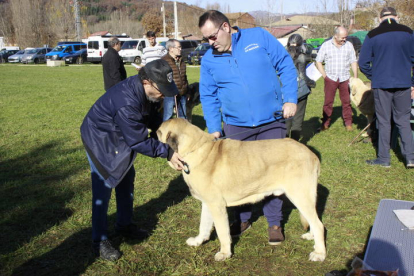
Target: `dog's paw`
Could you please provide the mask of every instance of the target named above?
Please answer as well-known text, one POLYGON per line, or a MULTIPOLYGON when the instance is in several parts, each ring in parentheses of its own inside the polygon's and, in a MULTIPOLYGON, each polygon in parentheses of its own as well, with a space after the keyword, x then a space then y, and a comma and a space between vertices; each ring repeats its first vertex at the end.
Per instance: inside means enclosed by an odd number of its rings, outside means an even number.
POLYGON ((313 240, 314 238, 313 234, 310 232, 306 233, 301 236, 302 239, 309 240, 313 240))
POLYGON ((324 261, 326 257, 326 253, 319 253, 315 251, 314 251, 310 253, 309 258, 310 261, 320 261, 320 262, 324 261))
POLYGON ((225 253, 219 252, 215 254, 215 261, 223 261, 231 257, 231 253, 225 253))
POLYGON ((200 246, 203 242, 203 240, 197 237, 192 237, 188 238, 186 242, 188 244, 186 245, 193 246, 200 246))

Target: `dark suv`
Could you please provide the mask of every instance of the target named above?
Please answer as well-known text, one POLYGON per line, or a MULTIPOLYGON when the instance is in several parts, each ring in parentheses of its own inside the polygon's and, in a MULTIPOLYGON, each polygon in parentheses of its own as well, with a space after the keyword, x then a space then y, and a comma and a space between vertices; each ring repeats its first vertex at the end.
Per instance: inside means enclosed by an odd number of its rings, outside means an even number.
POLYGON ((192 64, 196 65, 200 65, 201 63, 202 58, 207 51, 207 50, 211 48, 211 45, 208 43, 203 43, 199 45, 198 45, 196 49, 187 55, 188 64, 192 65, 192 64))
POLYGON ((184 62, 188 62, 187 58, 190 53, 195 50, 199 42, 196 40, 179 40, 180 43, 182 48, 181 52, 181 56, 182 56, 184 62))
POLYGON ((8 61, 8 57, 17 53, 18 52, 20 51, 18 50, 10 50, 4 49, 0 51, 0 63, 6 62, 8 61))

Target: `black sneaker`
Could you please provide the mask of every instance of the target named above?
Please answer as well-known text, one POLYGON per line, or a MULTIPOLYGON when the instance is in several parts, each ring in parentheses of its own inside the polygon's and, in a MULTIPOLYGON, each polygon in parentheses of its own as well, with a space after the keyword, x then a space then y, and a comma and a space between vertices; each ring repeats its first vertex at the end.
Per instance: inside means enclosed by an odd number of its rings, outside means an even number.
POLYGON ((118 260, 121 256, 121 253, 112 246, 109 240, 104 240, 95 245, 94 246, 95 254, 101 258, 105 260, 114 261, 118 260))
POLYGON ((390 162, 385 162, 381 161, 378 159, 374 159, 372 160, 366 160, 366 163, 369 165, 375 166, 379 166, 387 168, 390 168, 391 167, 390 162))
POLYGON ((230 235, 233 237, 237 237, 241 236, 244 232, 251 228, 251 224, 249 221, 243 222, 236 221, 230 225, 230 235))
POLYGON ((148 237, 149 235, 148 231, 147 231, 143 229, 139 229, 137 225, 131 223, 128 226, 120 227, 117 226, 115 230, 118 235, 121 235, 128 238, 137 239, 144 239, 148 237))

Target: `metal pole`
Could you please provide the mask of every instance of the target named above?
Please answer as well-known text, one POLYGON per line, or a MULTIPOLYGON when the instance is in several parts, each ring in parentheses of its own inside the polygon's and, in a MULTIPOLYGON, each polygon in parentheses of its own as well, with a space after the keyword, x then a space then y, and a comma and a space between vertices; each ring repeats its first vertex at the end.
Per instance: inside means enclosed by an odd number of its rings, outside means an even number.
POLYGON ((74 0, 75 14, 75 21, 76 37, 77 41, 81 41, 81 29, 80 12, 78 0, 74 0))
POLYGON ((165 14, 165 10, 164 3, 163 1, 161 9, 163 16, 163 29, 164 37, 166 37, 166 29, 165 14))
POLYGON ((175 33, 175 39, 178 39, 178 23, 177 8, 177 3, 178 2, 174 1, 174 19, 175 25, 174 23, 175 33))

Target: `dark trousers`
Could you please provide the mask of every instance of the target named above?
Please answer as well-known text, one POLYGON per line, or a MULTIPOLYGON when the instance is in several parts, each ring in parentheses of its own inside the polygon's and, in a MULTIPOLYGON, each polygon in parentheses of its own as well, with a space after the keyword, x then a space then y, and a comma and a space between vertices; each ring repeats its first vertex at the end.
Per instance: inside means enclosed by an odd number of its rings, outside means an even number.
POLYGON ((300 100, 297 104, 297 109, 296 113, 292 119, 290 119, 286 120, 286 124, 287 136, 297 141, 300 139, 302 130, 302 125, 304 120, 307 102, 307 97, 304 99, 300 100))
MULTIPOLYGON (((286 127, 284 123, 275 122, 267 125, 253 128, 247 127, 242 127, 224 124, 224 135, 234 140, 249 141, 286 138, 286 127)), ((282 206, 283 202, 278 197, 270 196, 264 199, 263 213, 267 219, 269 227, 275 225, 280 226, 280 222, 283 218, 282 211, 282 206)), ((252 205, 243 205, 235 209, 235 213, 236 219, 245 222, 251 218, 252 212, 252 205)))
POLYGON ((401 139, 401 151, 406 160, 414 160, 414 145, 411 127, 410 125, 411 103, 411 88, 393 89, 380 89, 373 89, 374 93, 375 109, 377 120, 377 126, 379 134, 378 143, 378 160, 385 162, 390 162, 390 154, 391 120, 393 119, 395 125, 398 129, 401 139))
MULTIPOLYGON (((91 167, 92 189, 92 241, 95 243, 108 239, 107 228, 108 228, 107 221, 107 215, 109 203, 111 196, 112 188, 107 184, 106 184, 104 179, 99 173, 88 155, 88 159, 91 167)), ((116 225, 119 227, 126 226, 132 223, 133 207, 133 199, 134 185, 135 171, 133 166, 132 166, 121 182, 115 188, 116 195, 117 215, 116 225)))
POLYGON ((333 110, 333 105, 335 97, 336 91, 339 88, 339 94, 342 105, 342 117, 344 122, 346 126, 352 125, 352 111, 350 97, 349 88, 348 83, 349 85, 349 80, 341 82, 332 80, 327 77, 323 80, 325 85, 324 88, 325 98, 323 108, 323 113, 322 124, 327 127, 329 127, 331 121, 331 117, 333 110))

